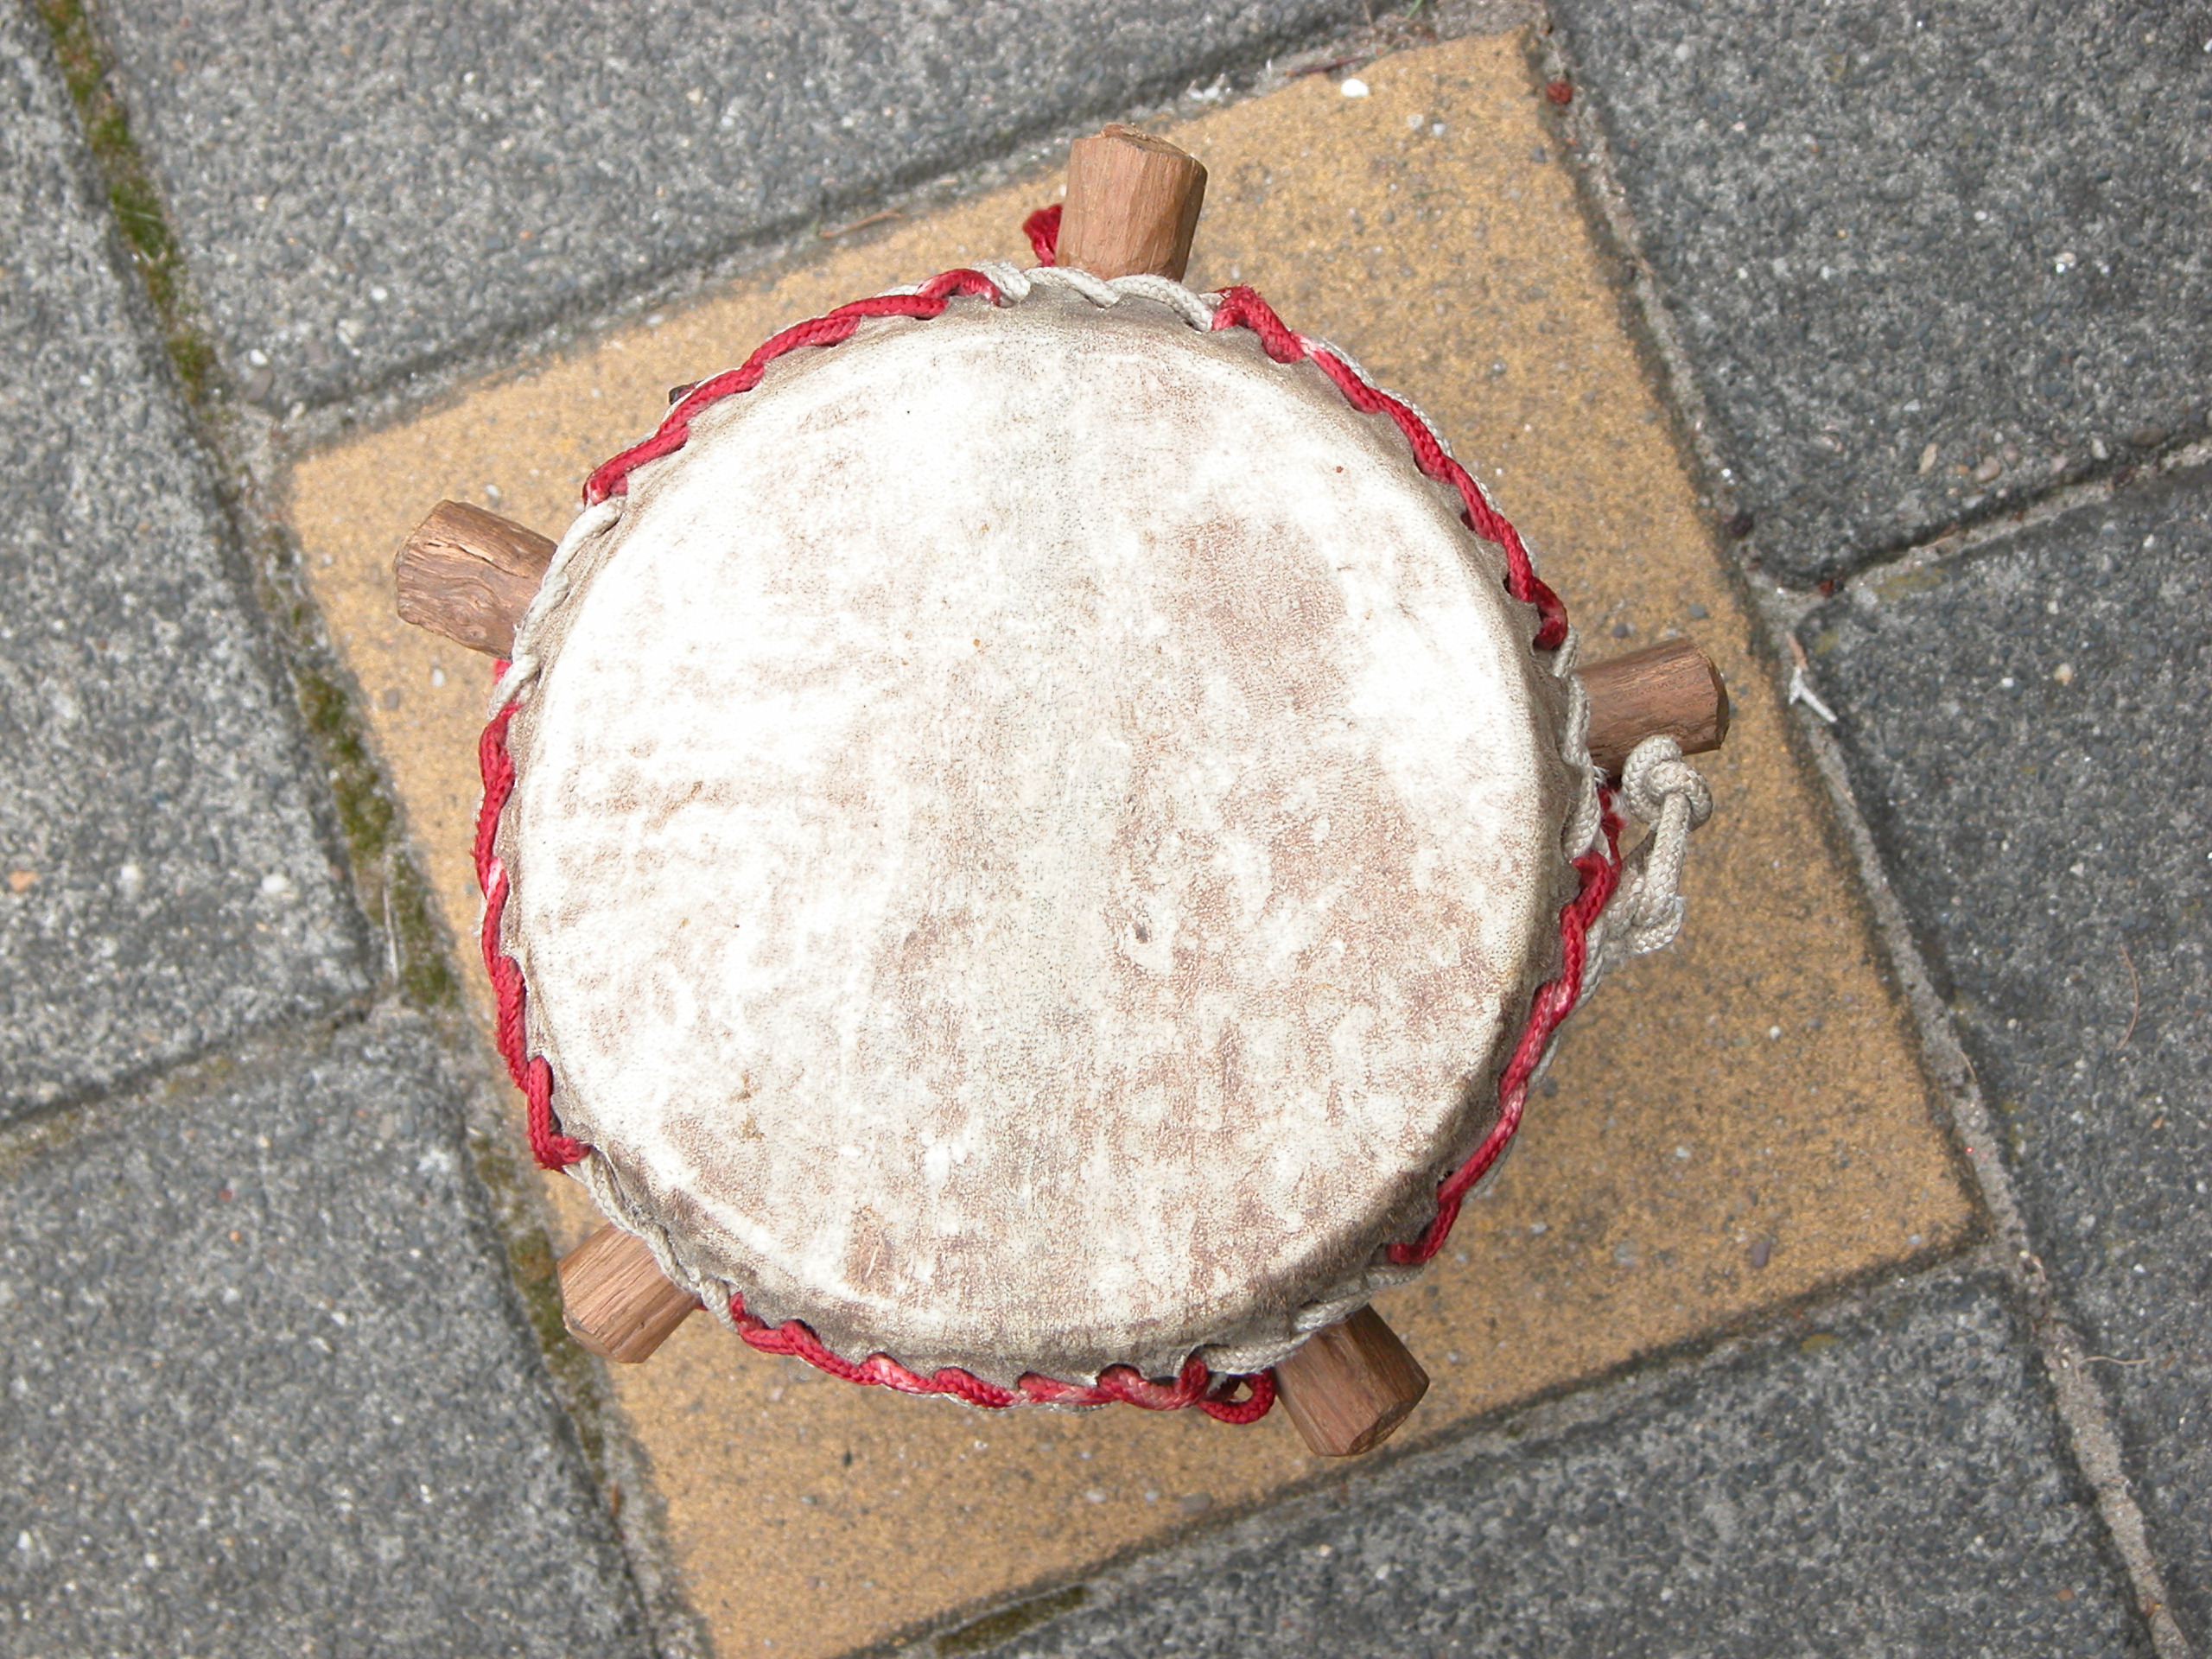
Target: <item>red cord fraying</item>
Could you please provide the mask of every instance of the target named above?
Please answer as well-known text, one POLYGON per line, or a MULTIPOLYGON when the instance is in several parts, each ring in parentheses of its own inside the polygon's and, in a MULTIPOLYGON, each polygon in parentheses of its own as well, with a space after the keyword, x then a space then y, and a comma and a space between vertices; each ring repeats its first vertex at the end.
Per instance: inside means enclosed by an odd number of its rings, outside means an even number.
POLYGON ((1063 207, 1061 204, 1054 204, 1039 209, 1027 217, 1021 230, 1030 242, 1033 255, 1040 265, 1050 267, 1055 264, 1058 237, 1062 221, 1063 207))

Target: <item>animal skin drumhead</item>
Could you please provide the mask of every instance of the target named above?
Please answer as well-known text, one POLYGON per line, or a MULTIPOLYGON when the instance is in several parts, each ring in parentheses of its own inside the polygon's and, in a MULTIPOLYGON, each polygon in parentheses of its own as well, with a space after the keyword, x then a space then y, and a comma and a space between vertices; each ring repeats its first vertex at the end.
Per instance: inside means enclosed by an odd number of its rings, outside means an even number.
POLYGON ((871 322, 847 344, 779 358, 759 388, 702 410, 683 449, 633 472, 618 515, 564 552, 566 579, 525 625, 538 675, 509 734, 518 772, 498 843, 513 882, 503 939, 527 976, 530 1044, 551 1064, 563 1127, 596 1148, 591 1177, 620 1221, 663 1241, 682 1277, 771 1321, 803 1319, 833 1351, 1012 1382, 1025 1372, 1086 1380, 1116 1363, 1169 1375, 1195 1350, 1287 1349, 1298 1310, 1374 1283, 1379 1250, 1429 1219, 1437 1186, 1493 1120, 1497 1071, 1537 985, 1558 969, 1558 913, 1574 886, 1560 841, 1578 779, 1561 756, 1563 693, 1529 648, 1536 620, 1388 422, 1355 412, 1312 365, 1273 363, 1244 330, 1210 334, 1136 297, 1108 308, 1043 288, 1020 305, 957 302, 938 320, 871 322))

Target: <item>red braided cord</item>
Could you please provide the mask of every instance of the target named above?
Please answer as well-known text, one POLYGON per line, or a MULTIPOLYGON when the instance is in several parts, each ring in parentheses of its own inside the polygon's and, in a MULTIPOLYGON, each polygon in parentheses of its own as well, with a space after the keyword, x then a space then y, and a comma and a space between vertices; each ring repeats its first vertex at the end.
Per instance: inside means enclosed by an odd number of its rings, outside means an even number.
POLYGON ((1465 468, 1445 451, 1431 429, 1408 404, 1366 384, 1343 360, 1291 331, 1255 290, 1242 286, 1224 289, 1212 326, 1216 331, 1243 326, 1255 334, 1271 358, 1282 364, 1310 359, 1331 379, 1348 402, 1364 413, 1386 413, 1403 434, 1424 475, 1450 485, 1463 499, 1462 519, 1472 531, 1501 548, 1507 564, 1506 587, 1514 598, 1535 607, 1541 622, 1533 643, 1538 650, 1554 651, 1564 643, 1567 625, 1563 603, 1535 574, 1530 556, 1514 526, 1491 505, 1465 468))
POLYGON ((1069 1383, 1029 1372, 1011 1389, 986 1382, 961 1369, 947 1367, 924 1376, 880 1351, 858 1363, 846 1360, 826 1347, 804 1323, 793 1319, 772 1327, 747 1310, 741 1295, 732 1295, 731 1319, 744 1341, 760 1351, 798 1357, 842 1380, 917 1395, 949 1394, 983 1408, 1000 1409, 1024 1402, 1086 1408, 1121 1402, 1153 1409, 1180 1409, 1195 1406, 1217 1420, 1232 1423, 1250 1422, 1267 1414, 1274 1401, 1272 1374, 1216 1378, 1194 1354, 1173 1381, 1149 1381, 1125 1364, 1107 1368, 1093 1385, 1069 1383), (1233 1397, 1240 1382, 1249 1389, 1243 1400, 1233 1397))
POLYGON ((1587 958, 1587 932, 1614 890, 1621 868, 1618 842, 1621 823, 1609 793, 1602 791, 1602 845, 1593 847, 1573 862, 1582 880, 1577 896, 1564 907, 1560 919, 1563 963, 1560 976, 1540 988, 1533 999, 1528 1021, 1499 1082, 1500 1114, 1484 1141, 1439 1187, 1437 1214, 1416 1241, 1390 1246, 1388 1255, 1394 1265, 1412 1266, 1426 1262, 1442 1248, 1466 1196, 1502 1155, 1520 1125, 1528 1087, 1554 1033, 1580 999, 1587 958))
MULTIPOLYGON (((770 1327, 733 1295, 729 1314, 744 1341, 759 1351, 796 1357, 846 1381, 916 1394, 946 1394, 992 1410, 1025 1402, 1090 1407, 1118 1402, 1155 1410, 1198 1408, 1223 1422, 1255 1422, 1272 1408, 1273 1373, 1216 1378, 1193 1354, 1175 1380, 1147 1381, 1128 1366, 1109 1367, 1090 1386, 1026 1374, 1013 1391, 950 1367, 925 1376, 879 1352, 855 1364, 834 1353, 800 1320, 770 1327)), ((1479 1147, 1439 1185, 1437 1214, 1417 1240, 1389 1247, 1388 1258, 1398 1266, 1425 1263, 1443 1246, 1466 1195, 1496 1162, 1519 1128, 1528 1085, 1554 1033, 1580 998, 1587 959, 1587 934, 1619 880, 1618 820, 1610 792, 1601 790, 1603 841, 1574 861, 1580 887, 1560 914, 1562 968, 1533 998, 1529 1019, 1499 1080, 1500 1115, 1479 1147)), ((1213 328, 1248 327, 1276 362, 1312 361, 1360 411, 1386 414, 1402 433, 1423 474, 1451 486, 1463 499, 1463 523, 1503 552, 1509 594, 1537 610, 1536 649, 1557 650, 1568 631, 1563 603, 1538 576, 1522 538, 1409 405, 1366 384, 1343 359, 1291 331, 1255 290, 1238 286, 1222 292, 1213 328)), ((475 864, 486 901, 481 944, 497 999, 499 1047, 528 1103, 531 1150, 544 1167, 564 1167, 590 1154, 591 1147, 561 1133, 551 1105, 552 1074, 544 1058, 526 1055, 525 988, 518 964, 499 947, 500 920, 511 883, 493 848, 517 772, 505 740, 518 703, 508 702, 486 728, 479 749, 486 792, 478 818, 475 864)), ((653 435, 603 464, 586 480, 585 502, 594 505, 626 490, 630 472, 684 446, 693 415, 721 397, 753 390, 773 359, 798 347, 838 345, 872 317, 935 318, 958 295, 999 300, 997 288, 978 272, 963 269, 942 273, 915 293, 855 302, 779 333, 736 368, 699 383, 672 408, 653 435)), ((1062 210, 1056 205, 1032 213, 1022 226, 1040 264, 1052 264, 1062 210)))
POLYGON ((1038 209, 1027 217, 1021 227, 1032 247, 1033 255, 1040 265, 1051 267, 1056 263, 1057 240, 1062 221, 1063 207, 1058 203, 1038 209))
POLYGON ((928 320, 939 316, 954 296, 978 296, 995 303, 999 297, 996 288, 979 272, 963 269, 941 273, 913 294, 876 296, 841 306, 822 316, 790 327, 762 344, 741 366, 702 381, 671 409, 654 435, 605 463, 590 475, 583 489, 586 505, 594 505, 626 488, 627 475, 639 466, 680 449, 688 440, 691 416, 726 396, 750 391, 758 385, 769 362, 795 348, 842 344, 867 320, 893 317, 928 320))
MULTIPOLYGON (((495 851, 498 826, 518 772, 506 746, 506 731, 520 704, 509 701, 488 723, 480 741, 480 767, 484 786, 474 849, 476 874, 486 902, 480 937, 485 963, 496 995, 496 1042, 516 1085, 525 1096, 528 1135, 533 1155, 543 1168, 565 1168, 589 1156, 592 1147, 561 1132, 551 1103, 554 1083, 550 1064, 541 1056, 528 1056, 524 1015, 527 991, 520 967, 501 947, 501 920, 512 884, 495 851)), ((508 664, 502 660, 494 671, 504 675, 508 664)))

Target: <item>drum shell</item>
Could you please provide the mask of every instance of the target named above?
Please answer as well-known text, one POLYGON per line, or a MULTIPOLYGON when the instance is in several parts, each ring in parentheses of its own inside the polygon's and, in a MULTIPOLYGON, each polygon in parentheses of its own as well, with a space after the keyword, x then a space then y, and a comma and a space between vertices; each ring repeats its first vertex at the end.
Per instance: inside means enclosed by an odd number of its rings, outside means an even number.
MULTIPOLYGON (((741 1294, 754 1314, 804 1320, 849 1359, 887 1351, 916 1370, 955 1365, 1004 1383, 1028 1371, 1079 1380, 1128 1363, 1149 1375, 1172 1372, 1195 1348, 1225 1369, 1246 1369, 1402 1274, 1381 1263, 1383 1247, 1418 1231, 1433 1211, 1433 1192, 1495 1120, 1496 1078, 1535 988, 1558 971, 1558 908, 1575 878, 1558 847, 1568 809, 1581 787, 1565 749, 1565 688, 1529 644, 1535 620, 1506 595, 1488 545, 1458 525, 1456 497, 1421 475, 1389 423, 1350 410, 1312 365, 1269 363, 1248 334, 1198 335, 1172 313, 1135 300, 1101 312, 1086 300, 1052 294, 1006 311, 963 306, 931 322, 872 325, 849 345, 779 359, 758 391, 710 409, 683 451, 639 470, 613 525, 563 549, 562 594, 525 624, 542 683, 514 721, 509 738, 523 777, 498 842, 520 899, 507 912, 505 940, 533 986, 529 1035, 553 1065, 564 1126, 599 1148, 581 1171, 617 1222, 641 1233, 713 1306, 741 1294), (867 1040, 838 1048, 836 999, 817 995, 807 1057, 768 1039, 788 1006, 804 1003, 787 956, 747 964, 750 1012, 733 1031, 708 1032, 678 1008, 689 987, 715 984, 728 953, 691 957, 653 976, 654 995, 630 985, 580 1014, 575 988, 595 946, 572 938, 640 930, 674 940, 718 906, 663 895, 650 916, 628 903, 638 849, 535 842, 527 826, 564 794, 601 788, 608 811, 682 817, 700 791, 672 755, 696 757, 719 741, 714 717, 685 702, 688 671, 714 677, 715 632, 698 615, 741 594, 764 619, 776 597, 843 617, 857 588, 805 581, 719 590, 697 580, 714 560, 685 553, 723 533, 718 513, 757 520, 772 494, 787 518, 782 538, 747 544, 756 566, 772 543, 803 573, 874 562, 874 610, 855 640, 841 636, 812 672, 874 651, 885 671, 914 630, 892 625, 931 614, 963 592, 948 550, 961 526, 958 511, 901 505, 837 517, 852 502, 851 476, 876 466, 883 500, 907 504, 934 448, 948 471, 991 459, 1018 482, 997 499, 976 502, 971 542, 953 550, 980 565, 1057 544, 1049 526, 1105 518, 1113 490, 1142 499, 1170 492, 1191 472, 1232 476, 1223 448, 1249 438, 1201 406, 1239 408, 1239 393, 1281 402, 1287 391, 1301 423, 1271 447, 1340 456, 1320 485, 1351 470, 1364 532, 1421 543, 1427 563, 1401 575, 1434 613, 1351 619, 1338 581, 1328 629, 1300 613, 1329 610, 1332 584, 1300 565, 1318 556, 1253 525, 1274 525, 1282 503, 1249 480, 1204 522, 1213 531, 1178 550, 1185 574, 1166 612, 1177 632, 1213 639, 1223 660, 1182 677, 1227 681, 1231 693, 1267 702, 1295 734, 1352 693, 1302 671, 1296 636, 1346 637, 1348 621, 1389 634, 1395 626, 1444 653, 1428 635, 1470 617, 1491 650, 1487 673, 1516 729, 1494 734, 1514 795, 1513 810, 1497 823, 1469 806, 1448 819, 1465 843, 1488 834, 1491 885, 1510 887, 1504 920, 1475 915, 1458 937, 1450 906, 1402 927, 1392 904, 1420 897, 1417 865, 1464 855, 1388 791, 1364 799, 1366 815, 1392 832, 1362 841, 1360 811, 1306 810, 1301 823, 1359 852, 1308 859, 1307 897, 1341 871, 1399 856, 1395 873, 1367 897, 1363 949, 1397 951, 1399 965, 1369 972, 1324 1007, 1327 971, 1313 963, 1295 976, 1313 1052, 1326 1052, 1315 1030, 1364 1003, 1376 1011, 1369 1024, 1419 1022, 1421 954, 1481 940, 1487 986, 1478 1028, 1427 1033, 1404 1065, 1427 1080, 1413 1105, 1373 1098, 1331 1101, 1311 1079, 1305 1109, 1232 1076, 1284 988, 1263 980, 1147 1095, 1069 1088, 1070 1076, 1096 1077, 1122 1064, 1112 1044, 1085 1052, 1022 1035, 1051 1028, 1056 1007, 1073 1007, 1096 1036, 1104 1021, 1126 1045, 1142 1000, 1028 995, 1018 976, 993 997, 937 1002, 906 1022, 909 1058, 931 1020, 976 1051, 962 1059, 986 1086, 946 1090, 941 1076, 873 1140, 884 1077, 900 1077, 899 1065, 848 1063, 867 1040), (571 646, 581 655, 606 642, 590 639, 607 571, 659 560, 654 601, 632 606, 674 619, 677 661, 652 660, 664 706, 653 721, 621 728, 658 758, 620 779, 570 778, 549 760, 562 718, 593 718, 591 697, 565 706, 571 646), (911 356, 926 337, 932 394, 901 444, 876 419, 865 441, 841 441, 866 404, 848 381, 866 381, 870 357, 911 356), (954 1160, 962 1135, 982 1134, 1052 1166, 1027 1190, 1001 1172, 970 1183, 952 1225, 929 1186, 954 1160), (997 359, 993 373, 1017 391, 990 411, 946 396, 944 364, 997 359), (747 461, 718 496, 686 480, 729 451, 747 461), (1011 1071, 973 1064, 984 1049, 1028 1041, 1037 1052, 1011 1071), (1196 362, 1204 401, 1177 379, 1177 365, 1196 362), (1387 512, 1359 493, 1386 479, 1393 493, 1387 512), (638 1057, 657 1052, 688 1057, 687 1066, 657 1067, 638 1057), (1161 408, 1196 412, 1163 435, 1161 408), (1048 443, 1022 448, 1024 431, 1049 424, 1048 443), (615 1085, 604 1056, 629 1056, 615 1085), (957 1281, 956 1293, 931 1303, 932 1285, 957 1281)), ((983 611, 927 639, 928 672, 974 709, 1005 706, 1021 692, 1018 663, 1060 663, 1142 650, 1147 619, 1117 613, 1062 565, 1058 613, 1020 633, 1001 603, 990 620, 1001 630, 987 645, 983 611)), ((988 918, 930 968, 940 988, 988 978, 1007 945, 1046 954, 1065 917, 1031 918, 1030 931, 988 918)), ((942 943, 945 908, 907 917, 863 954, 877 965, 859 999, 871 1009, 912 1002, 914 974, 880 964, 942 943)), ((1147 957, 1175 961, 1174 919, 1125 902, 1110 928, 1101 923, 1094 954, 1141 978, 1147 957)), ((1020 816, 933 843, 957 852, 934 877, 938 898, 1025 854, 1020 816)), ((888 798, 881 789, 834 787, 821 771, 792 796, 822 808, 798 836, 849 827, 888 798)), ((818 898, 864 887, 882 847, 830 859, 806 880, 786 862, 779 880, 818 898)), ((938 734, 907 748, 934 746, 937 763, 958 765, 992 747, 989 721, 938 734)), ((1407 719, 1377 717, 1409 755, 1389 775, 1392 789, 1432 790, 1407 719)), ((1172 728, 1170 684, 1150 687, 1117 717, 1172 728)), ((845 672, 847 744, 865 746, 871 695, 845 672)), ((912 364, 893 365, 877 388, 877 403, 924 379, 912 364)), ((765 749, 784 735, 757 708, 745 718, 765 749)), ((1009 773, 967 789, 972 798, 1020 793, 1009 773)), ((785 937, 821 931, 779 899, 785 937)), ((1281 806, 1299 785, 1273 777, 1256 791, 1281 806)), ((787 613, 775 619, 781 643, 805 655, 787 613)), ((1173 778, 1147 792, 1155 802, 1192 793, 1173 778)), ((1394 569, 1414 556, 1358 551, 1372 566, 1394 569)), ((1205 774, 1205 756, 1182 753, 1175 764, 1205 774)), ((1285 862, 1272 830, 1270 874, 1285 862)), ((1183 1006, 1177 1018, 1204 1026, 1205 1015, 1183 1006)), ((898 847, 900 857, 931 837, 914 835, 898 847)), ((730 627, 747 626, 741 606, 728 611, 730 627)), ((1388 582, 1375 591, 1406 607, 1388 582)))

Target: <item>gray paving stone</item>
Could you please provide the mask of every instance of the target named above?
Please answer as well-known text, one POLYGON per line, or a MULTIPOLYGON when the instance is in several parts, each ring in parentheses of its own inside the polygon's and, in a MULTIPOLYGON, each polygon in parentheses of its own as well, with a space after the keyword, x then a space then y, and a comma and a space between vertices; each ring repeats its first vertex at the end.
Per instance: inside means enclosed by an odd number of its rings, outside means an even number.
POLYGON ((1805 633, 1868 812, 2002 1124, 2036 1245, 2101 1360, 2090 1368, 2117 1401, 2133 1479, 2185 1627, 2212 1644, 2212 980, 2206 904, 2212 883, 2212 771, 2202 735, 2212 694, 2212 468, 2146 483, 1947 563, 1867 578, 1819 611, 1805 633))
POLYGON ((922 0, 840 0, 810 7, 683 0, 644 8, 619 0, 481 0, 463 9, 407 0, 113 0, 100 11, 128 73, 135 128, 162 179, 198 283, 240 385, 275 407, 327 400, 608 296, 624 284, 696 264, 881 190, 1004 152, 1019 139, 1186 83, 1362 13, 1357 0, 1223 0, 1205 9, 1160 0, 1098 7, 1078 0, 1012 0, 963 7, 922 0))
POLYGON ((632 1590, 522 1316, 468 1166, 453 1086, 420 1027, 401 1018, 313 1042, 289 1042, 149 1092, 18 1131, 0 1154, 9 1216, 0 1262, 0 1653, 25 1656, 537 1656, 560 1659, 646 1652, 632 1590))
POLYGON ((1764 565, 1802 582, 1922 541, 1943 526, 2207 428, 2212 372, 2212 8, 2197 0, 1840 0, 1816 6, 1753 0, 1554 0, 1589 99, 1610 132, 1624 188, 1706 397, 1764 565))
POLYGON ((993 1646, 988 1624, 937 1642, 938 1654, 988 1651, 1007 1659, 1118 1654, 1161 1659, 1275 1652, 1413 1659, 1464 1655, 1683 1656, 1876 1655, 1898 1659, 2146 1654, 2147 1644, 2100 1546, 2098 1524, 2057 1456, 2056 1423, 2025 1359, 2026 1336, 1998 1285, 1970 1277, 1939 1280, 1734 1356, 1561 1432, 1491 1434, 1093 1582, 1083 1606, 993 1646))
POLYGON ((16 0, 0 0, 0 472, 10 486, 0 533, 0 1118, 115 1083, 272 1020, 322 1010, 365 987, 359 932, 307 804, 302 746, 226 547, 205 475, 154 347, 137 284, 125 285, 77 131, 37 29, 16 0))

